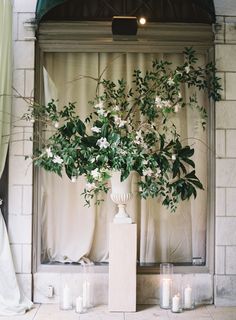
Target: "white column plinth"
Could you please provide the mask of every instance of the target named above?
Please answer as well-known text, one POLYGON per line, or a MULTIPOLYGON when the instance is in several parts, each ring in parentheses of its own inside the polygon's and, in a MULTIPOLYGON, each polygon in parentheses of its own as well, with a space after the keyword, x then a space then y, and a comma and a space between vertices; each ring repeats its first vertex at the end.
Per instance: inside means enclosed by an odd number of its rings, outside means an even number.
POLYGON ((108 303, 109 311, 120 312, 136 312, 136 272, 137 250, 137 224, 110 224, 109 247, 109 296, 108 303))

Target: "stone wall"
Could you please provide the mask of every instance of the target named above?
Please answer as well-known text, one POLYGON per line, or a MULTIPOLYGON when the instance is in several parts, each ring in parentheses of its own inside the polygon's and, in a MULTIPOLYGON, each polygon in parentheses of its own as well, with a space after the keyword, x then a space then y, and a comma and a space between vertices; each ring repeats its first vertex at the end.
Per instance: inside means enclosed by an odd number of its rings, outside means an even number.
POLYGON ((27 124, 20 119, 22 115, 27 109, 27 104, 23 99, 32 97, 34 93, 34 49, 35 45, 34 38, 34 31, 29 26, 28 22, 34 18, 35 12, 36 0, 14 0, 13 19, 13 85, 12 122, 12 126, 10 148, 9 169, 9 234, 11 247, 17 275, 23 289, 27 296, 31 298, 32 292, 32 167, 30 161, 25 161, 25 155, 32 155, 32 143, 28 140, 32 134, 32 123, 27 124))
MULTIPOLYGON (((216 62, 223 85, 223 100, 216 104, 216 221, 215 244, 215 272, 214 281, 216 305, 236 305, 236 207, 236 0, 215 0, 217 22, 215 26, 216 36, 215 44, 216 62)), ((27 108, 27 104, 22 97, 33 97, 34 91, 34 52, 35 48, 34 37, 34 32, 28 23, 35 15, 36 0, 14 0, 14 33, 13 37, 14 47, 14 62, 13 87, 17 90, 21 97, 14 97, 12 109, 12 131, 10 148, 9 177, 9 236, 18 278, 27 296, 31 298, 32 290, 32 167, 30 162, 25 161, 24 156, 32 153, 32 143, 28 141, 32 133, 32 123, 27 124, 19 119, 27 108)), ((42 282, 35 279, 36 286, 42 289, 42 283, 46 293, 48 285, 52 282, 53 274, 41 274, 42 282), (48 281, 44 280, 45 276, 49 277, 48 281)), ((156 276, 152 276, 147 283, 155 283, 156 276)), ((147 302, 142 296, 138 301, 143 303, 147 302)), ((107 286, 106 279, 102 285, 107 286)), ((139 276, 139 283, 142 277, 139 276)), ((43 297, 38 300, 43 301, 43 297)))
POLYGON ((215 4, 217 17, 216 29, 215 52, 216 63, 222 83, 224 89, 222 97, 222 101, 216 104, 216 222, 215 245, 215 305, 236 305, 236 231, 236 135, 236 0, 231 0, 225 1, 217 0, 215 4))

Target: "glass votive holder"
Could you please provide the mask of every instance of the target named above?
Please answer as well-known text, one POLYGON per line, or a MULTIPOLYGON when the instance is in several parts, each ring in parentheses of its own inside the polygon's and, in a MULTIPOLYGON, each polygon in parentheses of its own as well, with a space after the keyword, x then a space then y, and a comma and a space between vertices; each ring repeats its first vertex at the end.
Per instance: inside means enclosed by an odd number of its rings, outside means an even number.
POLYGON ((180 275, 175 275, 172 282, 171 301, 171 311, 174 313, 178 313, 182 312, 182 292, 183 294, 182 285, 182 276, 180 275))
POLYGON ((194 309, 195 305, 195 275, 193 274, 185 274, 183 277, 183 307, 185 310, 189 310, 194 309))
POLYGON ((171 290, 172 286, 173 268, 173 264, 169 263, 163 263, 161 264, 160 265, 160 307, 164 309, 170 309, 171 307, 171 290))
POLYGON ((63 310, 69 310, 73 309, 73 301, 72 292, 68 284, 64 284, 60 291, 60 298, 59 296, 60 302, 60 309, 63 310))
POLYGON ((86 312, 86 311, 83 306, 83 298, 82 296, 78 296, 77 298, 76 296, 75 303, 75 312, 80 314, 86 312))
POLYGON ((93 265, 88 264, 84 264, 86 265, 83 265, 83 276, 82 291, 83 307, 84 311, 88 309, 93 307, 93 292, 92 277, 91 275, 93 271, 93 265))

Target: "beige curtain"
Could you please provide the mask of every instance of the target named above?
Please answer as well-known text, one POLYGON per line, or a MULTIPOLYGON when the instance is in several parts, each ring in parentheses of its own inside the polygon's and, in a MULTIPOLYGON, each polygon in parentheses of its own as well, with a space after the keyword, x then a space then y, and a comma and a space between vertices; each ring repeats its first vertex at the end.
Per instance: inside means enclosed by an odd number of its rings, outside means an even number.
MULTIPOLYGON (((1 0, 0 3, 0 178, 4 168, 8 146, 10 129, 11 92, 12 60, 12 0, 1 0)), ((23 314, 32 307, 32 303, 23 295, 18 285, 11 253, 7 231, 3 217, 0 208, 0 316, 10 316, 23 314)))
POLYGON ((11 52, 12 48, 12 5, 11 1, 7 0, 2 0, 0 3, 0 178, 4 168, 5 162, 8 146, 10 130, 10 115, 11 105, 12 65, 12 56, 11 52))
MULTIPOLYGON (((112 220, 116 210, 115 206, 110 199, 110 194, 106 195, 106 200, 100 207, 83 208, 84 201, 80 194, 83 189, 84 182, 82 178, 74 185, 66 176, 62 179, 53 174, 41 171, 40 176, 42 215, 42 261, 80 261, 85 258, 99 262, 108 260, 108 234, 109 224, 112 220)), ((157 199, 141 200, 135 195, 128 205, 128 210, 133 219, 137 223, 139 236, 138 243, 139 258, 140 262, 191 262, 193 257, 205 257, 205 243, 207 204, 206 197, 207 191, 200 192, 197 200, 182 203, 176 213, 172 214, 162 207, 157 199)), ((131 81, 133 69, 138 68, 144 71, 151 67, 152 60, 156 58, 166 58, 176 64, 183 62, 183 54, 167 54, 129 53, 125 54, 111 53, 46 53, 44 58, 44 87, 46 100, 57 97, 61 106, 70 101, 77 101, 78 112, 83 119, 90 112, 88 101, 94 98, 96 82, 87 78, 78 80, 82 74, 96 77, 107 67, 104 77, 113 80, 124 78, 131 81)), ((185 142, 192 144, 196 150, 195 159, 198 174, 207 188, 206 148, 204 143, 198 141, 202 140, 206 142, 206 132, 203 133, 199 121, 199 115, 186 108, 180 111, 174 119, 183 139, 192 138, 185 142)), ((135 176, 133 183, 133 192, 137 195, 135 180, 139 178, 135 176)), ((204 63, 204 56, 199 56, 200 63, 204 63)), ((186 87, 182 95, 189 95, 186 87)), ((204 103, 204 96, 200 97, 204 103)))

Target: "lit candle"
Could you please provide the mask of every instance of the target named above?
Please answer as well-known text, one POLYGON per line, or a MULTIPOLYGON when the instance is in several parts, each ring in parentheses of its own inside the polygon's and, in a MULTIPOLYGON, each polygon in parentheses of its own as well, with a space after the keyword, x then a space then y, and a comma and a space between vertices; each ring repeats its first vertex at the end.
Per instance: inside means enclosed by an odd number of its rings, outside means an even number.
POLYGON ((176 296, 175 294, 173 298, 172 299, 172 312, 179 312, 180 310, 180 297, 178 293, 176 296))
POLYGON ((77 313, 82 313, 83 311, 83 298, 80 296, 79 295, 76 299, 76 304, 75 308, 76 307, 75 309, 77 313))
POLYGON ((70 289, 67 284, 66 284, 63 289, 63 293, 62 308, 65 309, 72 309, 72 297, 70 289))
POLYGON ((184 308, 188 309, 192 308, 192 289, 189 285, 185 288, 184 293, 184 308))
POLYGON ((164 278, 162 282, 162 307, 165 308, 169 308, 170 304, 170 295, 171 283, 171 279, 166 279, 164 278))
POLYGON ((83 282, 83 307, 86 308, 90 307, 90 285, 89 280, 88 282, 87 280, 83 282))

